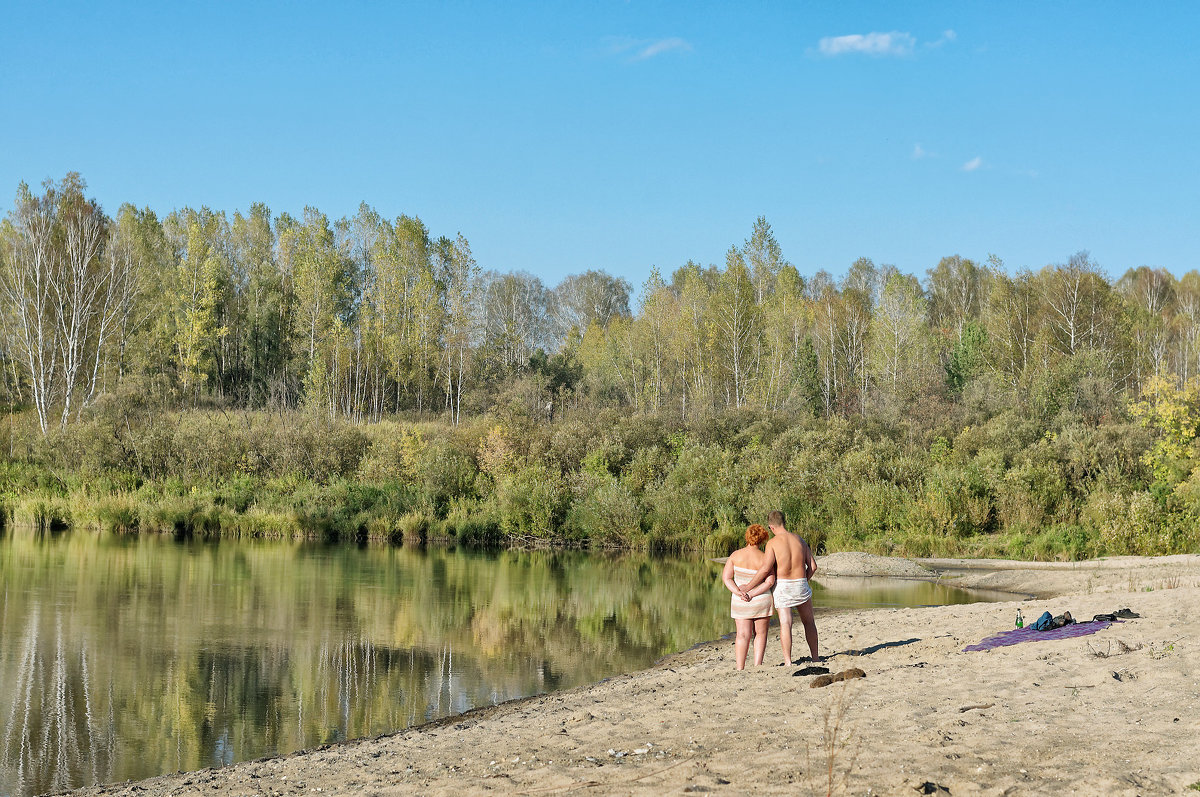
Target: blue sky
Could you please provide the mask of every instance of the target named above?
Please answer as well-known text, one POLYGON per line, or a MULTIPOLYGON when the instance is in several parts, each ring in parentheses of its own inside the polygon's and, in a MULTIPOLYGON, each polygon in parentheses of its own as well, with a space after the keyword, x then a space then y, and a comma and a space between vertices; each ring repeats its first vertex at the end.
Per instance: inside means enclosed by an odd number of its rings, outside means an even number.
POLYGON ((9 208, 17 185, 79 170, 110 213, 126 200, 164 213, 190 204, 235 211, 262 200, 276 213, 314 205, 334 217, 353 214, 363 199, 385 215, 418 214, 435 234, 466 234, 483 268, 530 271, 552 285, 566 275, 597 267, 641 284, 653 264, 668 273, 690 259, 723 264, 725 249, 748 238, 755 216, 767 216, 787 257, 806 275, 823 268, 837 275, 861 255, 921 276, 944 255, 1000 256, 1011 270, 1060 262, 1084 248, 1114 277, 1142 263, 1180 273, 1200 267, 1200 55, 1200 7, 1190 3, 852 3, 593 2, 573 3, 5 3, 0 12, 0 208, 9 208))

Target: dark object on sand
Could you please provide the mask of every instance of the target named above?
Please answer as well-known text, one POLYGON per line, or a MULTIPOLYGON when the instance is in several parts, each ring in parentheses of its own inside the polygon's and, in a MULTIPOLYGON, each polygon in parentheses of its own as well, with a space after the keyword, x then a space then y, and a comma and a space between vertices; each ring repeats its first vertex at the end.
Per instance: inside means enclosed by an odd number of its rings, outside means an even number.
POLYGON ((1135 619, 1141 616, 1127 608, 1123 608, 1112 613, 1102 614, 1098 614, 1093 617, 1093 621, 1114 621, 1120 619, 1135 619))
POLYGON ((1077 623, 1069 611, 1065 612, 1061 615, 1057 616, 1052 616, 1047 610, 1029 627, 1038 631, 1047 631, 1057 629, 1069 625, 1077 623))
POLYGON ((807 666, 793 673, 793 677, 798 676, 823 675, 829 673, 829 668, 818 666, 807 666))
POLYGON ((866 673, 860 668, 851 668, 833 675, 821 675, 813 680, 810 684, 810 688, 815 688, 827 686, 835 682, 849 680, 866 677, 866 673))
POLYGON ((914 788, 918 793, 927 795, 936 794, 950 794, 950 791, 947 787, 928 781, 918 785, 914 788))

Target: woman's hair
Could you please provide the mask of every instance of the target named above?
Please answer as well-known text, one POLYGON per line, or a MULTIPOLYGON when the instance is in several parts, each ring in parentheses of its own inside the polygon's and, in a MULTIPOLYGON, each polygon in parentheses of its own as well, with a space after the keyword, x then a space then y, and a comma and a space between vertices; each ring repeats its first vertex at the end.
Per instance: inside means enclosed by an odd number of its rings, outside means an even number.
POLYGON ((746 528, 745 539, 749 545, 759 545, 768 538, 768 532, 766 528, 759 524, 752 524, 746 528))

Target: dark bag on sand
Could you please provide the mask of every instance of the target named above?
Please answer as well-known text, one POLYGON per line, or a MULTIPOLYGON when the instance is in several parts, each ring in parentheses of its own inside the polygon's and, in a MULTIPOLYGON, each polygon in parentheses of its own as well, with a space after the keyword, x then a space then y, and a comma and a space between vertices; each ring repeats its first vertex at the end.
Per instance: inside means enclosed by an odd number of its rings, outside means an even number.
POLYGON ((1051 625, 1052 628, 1060 628, 1067 625, 1075 624, 1076 621, 1068 610, 1063 614, 1052 618, 1051 625))
POLYGON ((1030 627, 1038 631, 1045 631, 1060 628, 1066 625, 1076 624, 1076 620, 1072 616, 1069 611, 1059 616, 1051 616, 1047 610, 1030 627))

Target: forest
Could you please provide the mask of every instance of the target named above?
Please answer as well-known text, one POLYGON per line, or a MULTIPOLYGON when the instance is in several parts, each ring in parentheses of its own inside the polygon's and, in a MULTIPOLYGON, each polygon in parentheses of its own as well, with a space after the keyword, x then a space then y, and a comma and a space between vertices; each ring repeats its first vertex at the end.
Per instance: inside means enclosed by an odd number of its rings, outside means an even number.
POLYGON ((1035 269, 948 254, 918 277, 866 258, 806 277, 786 259, 767 219, 759 217, 718 263, 649 268, 641 285, 592 269, 548 286, 531 273, 490 271, 476 263, 465 235, 434 234, 416 215, 387 219, 364 202, 353 217, 333 220, 311 206, 298 218, 255 203, 245 213, 183 208, 163 217, 129 204, 107 213, 75 172, 35 190, 22 183, 0 229, 0 353, 7 418, 0 444, 0 517, 5 525, 241 537, 300 536, 336 540, 444 540, 477 545, 556 545, 726 552, 749 523, 779 507, 819 551, 860 550, 903 555, 980 555, 1059 559, 1200 551, 1200 276, 1141 265, 1112 277, 1084 250, 1035 269))

